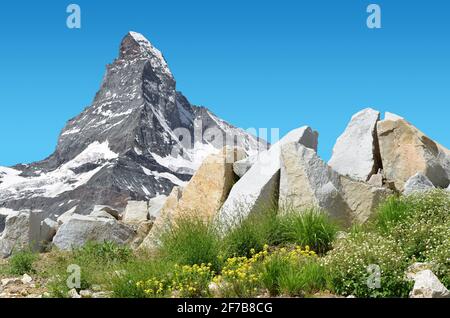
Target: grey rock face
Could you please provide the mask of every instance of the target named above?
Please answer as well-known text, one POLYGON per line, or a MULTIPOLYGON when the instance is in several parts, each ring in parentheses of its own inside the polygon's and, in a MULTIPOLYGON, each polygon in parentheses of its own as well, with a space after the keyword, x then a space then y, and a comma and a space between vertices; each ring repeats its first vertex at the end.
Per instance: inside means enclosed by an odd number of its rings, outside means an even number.
POLYGON ((88 242, 103 242, 108 241, 123 245, 129 243, 135 235, 135 232, 127 226, 114 220, 110 219, 79 215, 75 214, 65 223, 60 227, 53 240, 53 244, 58 248, 62 250, 70 250, 82 246, 88 242))
POLYGON ((434 274, 431 270, 427 269, 419 272, 415 274, 414 279, 415 283, 413 289, 410 293, 410 298, 450 298, 450 293, 434 274))
POLYGON ((123 218, 123 222, 129 224, 137 224, 141 222, 144 222, 148 220, 148 202, 144 201, 128 201, 127 207, 126 207, 123 218))
POLYGON ((332 157, 328 164, 336 171, 342 175, 348 176, 356 180, 364 181, 368 181, 371 176, 381 168, 380 163, 379 153, 376 130, 377 124, 380 118, 380 112, 367 108, 354 115, 343 134, 339 137, 334 147, 332 157))
POLYGON ((5 258, 10 256, 14 250, 20 250, 28 246, 30 242, 29 232, 30 228, 30 211, 24 211, 22 212, 14 212, 8 215, 6 219, 4 231, 0 237, 0 257, 5 258))
POLYGON ((332 169, 324 162, 319 158, 315 151, 297 143, 289 143, 281 146, 281 167, 280 182, 279 205, 289 209, 293 209, 300 212, 305 209, 314 207, 318 207, 327 212, 332 218, 342 221, 347 225, 350 220, 350 209, 341 194, 341 187, 339 174, 332 169))
POLYGON ((189 180, 204 158, 212 152, 217 151, 225 145, 221 142, 237 143, 249 152, 266 145, 253 136, 228 124, 203 107, 193 106, 176 88, 176 82, 161 52, 140 34, 131 31, 121 42, 119 57, 108 66, 102 84, 91 105, 80 114, 69 121, 61 132, 55 152, 45 160, 27 165, 20 165, 10 168, 0 167, 0 207, 16 210, 31 209, 44 211, 44 217, 53 217, 70 210, 79 214, 89 214, 95 205, 108 205, 122 213, 129 200, 146 201, 158 195, 168 195, 175 185, 183 185, 189 180))
POLYGON ((404 190, 403 194, 408 195, 417 192, 425 192, 435 188, 433 184, 426 176, 419 172, 413 176, 405 183, 404 190))

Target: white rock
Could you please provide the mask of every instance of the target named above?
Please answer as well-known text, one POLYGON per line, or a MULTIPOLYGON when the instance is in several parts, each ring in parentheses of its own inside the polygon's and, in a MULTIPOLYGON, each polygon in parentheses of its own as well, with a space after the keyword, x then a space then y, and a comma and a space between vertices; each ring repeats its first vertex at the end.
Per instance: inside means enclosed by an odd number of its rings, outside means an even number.
POLYGON ((0 257, 4 258, 9 257, 14 250, 20 250, 24 248, 29 246, 30 232, 30 211, 24 211, 22 212, 14 212, 8 215, 5 221, 5 228, 0 237, 0 257))
POLYGON ((432 271, 427 269, 419 272, 415 275, 414 279, 415 281, 414 286, 410 294, 410 298, 450 298, 450 293, 434 274, 432 271))
POLYGON ((354 115, 343 134, 338 138, 333 150, 333 154, 329 164, 333 169, 342 175, 348 176, 354 179, 362 181, 367 181, 372 174, 376 173, 378 168, 376 148, 376 125, 380 118, 380 112, 367 108, 354 115))
POLYGON ((32 282, 33 280, 34 279, 30 276, 26 274, 25 273, 22 277, 21 282, 24 284, 28 284, 32 282))
POLYGON ((90 290, 81 290, 79 294, 81 297, 82 298, 92 298, 93 294, 94 293, 90 290))
POLYGON ((244 159, 237 161, 233 164, 233 170, 236 175, 241 178, 244 174, 245 175, 248 171, 254 164, 257 161, 258 155, 253 155, 244 159))
POLYGON ((414 281, 417 274, 418 273, 424 270, 431 270, 433 266, 431 263, 427 263, 417 262, 409 266, 406 271, 406 276, 407 280, 412 281, 414 281))
POLYGON ((157 219, 160 214, 160 213, 166 202, 168 197, 164 195, 159 195, 149 200, 148 207, 148 214, 150 219, 157 219))
POLYGON ((129 224, 135 224, 149 220, 148 219, 148 202, 144 201, 128 201, 124 214, 123 218, 123 222, 129 224))
POLYGON ((347 225, 351 218, 350 211, 340 192, 341 187, 340 182, 340 176, 323 161, 318 156, 315 151, 297 143, 288 143, 281 146, 281 168, 279 194, 279 206, 288 210, 294 210, 300 212, 308 208, 315 207, 319 207, 330 215, 334 219, 343 221, 347 225))
POLYGON ((1 279, 1 285, 2 287, 6 287, 12 284, 20 284, 22 283, 21 279, 17 278, 3 278, 5 279, 1 279))
POLYGON ((81 297, 76 290, 77 289, 72 289, 68 292, 68 296, 71 298, 81 298, 81 297))
POLYGON ((317 151, 318 137, 318 133, 314 131, 309 127, 305 126, 292 131, 275 144, 267 151, 261 152, 258 156, 257 160, 247 173, 234 185, 227 199, 224 203, 218 214, 217 221, 223 226, 231 227, 237 224, 239 220, 246 217, 251 213, 261 207, 271 206, 278 201, 277 195, 279 184, 280 160, 280 153, 281 145, 292 142, 297 142, 317 151))
POLYGON ((76 207, 73 208, 67 211, 58 217, 57 220, 58 224, 64 224, 66 222, 73 216, 76 209, 76 207))
POLYGON ((135 234, 133 230, 127 226, 112 219, 100 218, 75 214, 65 223, 60 227, 53 240, 54 245, 61 250, 70 250, 82 246, 90 241, 99 242, 111 241, 120 244, 126 244, 132 240, 135 234))
POLYGON ((419 172, 413 176, 409 179, 407 181, 404 186, 404 194, 407 195, 418 192, 425 192, 435 188, 433 184, 426 176, 419 172))

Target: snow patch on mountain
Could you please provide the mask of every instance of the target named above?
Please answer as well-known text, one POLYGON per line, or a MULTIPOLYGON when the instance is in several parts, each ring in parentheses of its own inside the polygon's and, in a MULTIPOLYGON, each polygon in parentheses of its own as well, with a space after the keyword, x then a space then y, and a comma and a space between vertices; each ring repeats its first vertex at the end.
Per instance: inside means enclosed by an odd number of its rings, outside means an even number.
POLYGON ((76 189, 86 183, 98 172, 112 160, 119 156, 110 150, 107 141, 102 143, 95 141, 77 156, 72 160, 64 164, 54 171, 43 173, 33 177, 25 177, 21 175, 21 171, 9 168, 0 168, 0 172, 3 174, 0 185, 0 200, 4 200, 13 198, 32 197, 43 197, 52 198, 56 197, 62 193, 76 189), (90 171, 76 174, 73 170, 87 164, 94 164, 99 165, 90 171))

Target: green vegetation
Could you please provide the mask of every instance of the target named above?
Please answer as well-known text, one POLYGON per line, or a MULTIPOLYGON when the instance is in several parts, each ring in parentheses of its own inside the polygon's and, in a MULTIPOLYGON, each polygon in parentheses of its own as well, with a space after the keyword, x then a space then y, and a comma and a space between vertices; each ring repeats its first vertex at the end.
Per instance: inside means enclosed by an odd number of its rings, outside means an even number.
POLYGON ((50 280, 48 286, 53 297, 67 297, 67 265, 76 264, 81 268, 81 289, 88 289, 98 284, 104 290, 111 291, 114 297, 136 297, 143 298, 166 297, 251 297, 262 296, 309 297, 320 294, 354 295, 358 297, 406 297, 413 284, 405 279, 405 270, 415 262, 429 262, 444 285, 450 288, 450 195, 446 192, 437 190, 406 197, 392 196, 379 206, 378 212, 369 224, 354 226, 348 230, 347 236, 336 239, 338 227, 326 215, 315 209, 308 209, 304 211, 283 211, 279 213, 274 209, 263 209, 238 223, 226 234, 215 227, 196 218, 186 217, 179 219, 173 227, 162 234, 160 238, 161 245, 157 253, 147 254, 142 251, 135 251, 110 243, 97 244, 91 243, 72 252, 62 252, 54 251, 40 256, 40 260, 36 262, 36 255, 28 251, 15 253, 6 266, 12 274, 35 273, 50 280), (375 275, 379 268, 381 276, 375 275))
POLYGON ((38 257, 37 253, 31 252, 33 251, 26 249, 28 250, 17 251, 10 257, 9 262, 9 268, 8 272, 13 275, 31 274, 35 272, 34 266, 33 266, 38 257))

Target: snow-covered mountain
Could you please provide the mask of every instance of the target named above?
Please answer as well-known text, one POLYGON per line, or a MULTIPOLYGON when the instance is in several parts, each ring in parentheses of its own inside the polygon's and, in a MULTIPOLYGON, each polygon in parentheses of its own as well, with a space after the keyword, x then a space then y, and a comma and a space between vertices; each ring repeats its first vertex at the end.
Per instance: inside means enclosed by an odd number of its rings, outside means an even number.
POLYGON ((46 216, 56 216, 70 210, 83 214, 89 213, 95 204, 107 205, 120 209, 124 208, 128 200, 146 200, 159 195, 167 195, 175 185, 183 185, 189 180, 204 158, 224 146, 224 141, 242 146, 250 153, 266 145, 254 136, 225 122, 203 107, 193 106, 176 88, 176 82, 162 54, 141 33, 129 32, 122 41, 118 58, 108 66, 101 86, 91 106, 69 121, 61 132, 55 152, 45 160, 27 165, 18 165, 10 168, 0 167, 0 208, 16 210, 28 209, 43 210, 46 216))

